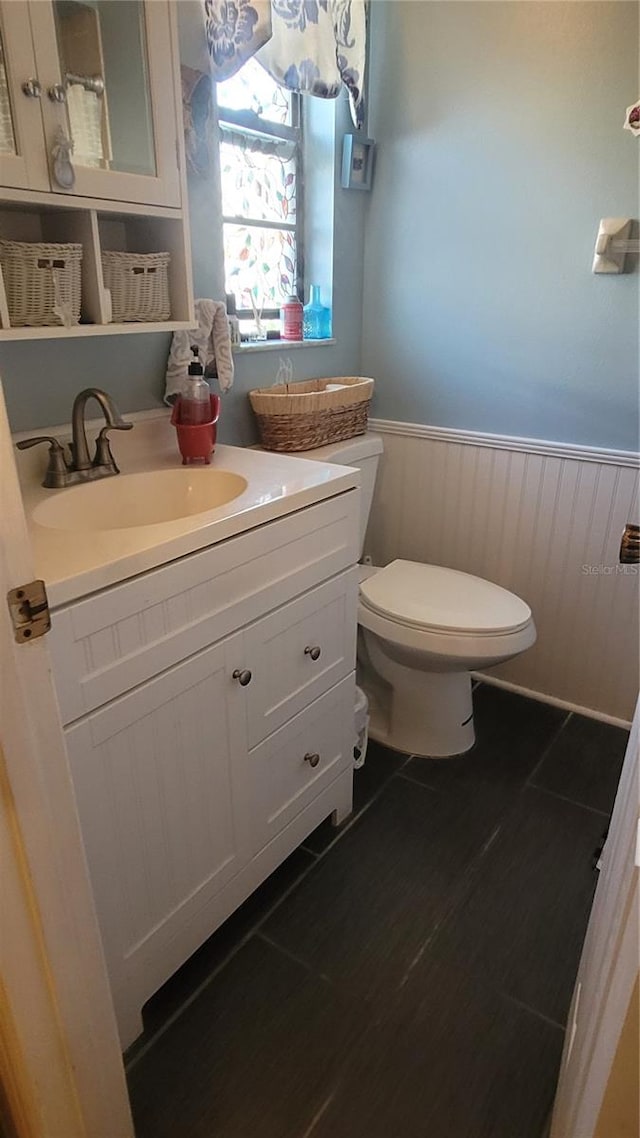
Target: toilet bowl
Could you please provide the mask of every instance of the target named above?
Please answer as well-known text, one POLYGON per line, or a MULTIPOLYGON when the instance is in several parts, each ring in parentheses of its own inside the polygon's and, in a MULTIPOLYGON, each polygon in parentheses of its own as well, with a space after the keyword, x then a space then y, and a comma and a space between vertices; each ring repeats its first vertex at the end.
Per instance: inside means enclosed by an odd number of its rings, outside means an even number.
POLYGON ((360 627, 360 665, 375 685, 375 677, 384 681, 372 700, 371 736, 396 750, 422 756, 445 757, 469 751, 475 741, 470 672, 500 663, 524 651, 536 641, 535 627, 529 606, 518 597, 492 582, 449 568, 401 560, 396 560, 384 568, 362 567, 358 619, 360 627))
MULTIPOLYGON (((369 736, 398 751, 420 756, 444 758, 469 751, 475 741, 470 672, 484 669, 514 657, 534 644, 537 635, 532 615, 526 602, 497 584, 454 569, 398 559, 383 568, 361 565, 358 619, 358 681, 370 700, 369 736)), ((361 472, 360 552, 362 556, 378 465, 383 449, 381 436, 371 433, 306 452, 296 452, 298 457, 356 467, 361 472)))

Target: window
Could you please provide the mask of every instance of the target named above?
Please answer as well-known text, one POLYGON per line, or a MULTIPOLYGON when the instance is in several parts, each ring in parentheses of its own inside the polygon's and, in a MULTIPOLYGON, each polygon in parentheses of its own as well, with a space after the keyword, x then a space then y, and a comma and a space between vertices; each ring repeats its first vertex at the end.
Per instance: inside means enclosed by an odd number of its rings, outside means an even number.
POLYGON ((293 293, 303 294, 302 247, 302 122, 300 97, 279 86, 257 62, 251 59, 232 78, 218 85, 223 227, 226 291, 234 295, 242 333, 263 338, 268 330, 279 328, 279 310, 284 299, 293 293))

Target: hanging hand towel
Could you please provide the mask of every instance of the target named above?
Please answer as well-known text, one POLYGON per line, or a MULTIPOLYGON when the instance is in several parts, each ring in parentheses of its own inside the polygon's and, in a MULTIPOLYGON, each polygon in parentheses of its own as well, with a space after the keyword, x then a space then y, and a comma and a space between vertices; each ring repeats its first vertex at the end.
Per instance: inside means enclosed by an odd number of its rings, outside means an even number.
POLYGON ((191 346, 198 346, 206 370, 215 364, 219 386, 222 392, 228 391, 233 384, 234 368, 226 307, 224 303, 207 299, 197 299, 195 303, 195 314, 199 325, 195 329, 177 331, 173 334, 166 374, 165 402, 171 404, 177 395, 182 393, 186 379, 188 366, 192 359, 191 346))

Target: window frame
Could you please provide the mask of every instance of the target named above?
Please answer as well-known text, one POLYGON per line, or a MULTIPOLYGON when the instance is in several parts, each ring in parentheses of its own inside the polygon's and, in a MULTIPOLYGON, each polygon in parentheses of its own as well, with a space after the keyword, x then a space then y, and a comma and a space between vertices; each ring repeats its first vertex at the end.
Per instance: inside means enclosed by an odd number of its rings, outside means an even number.
MULTIPOLYGON (((296 178, 296 217, 294 223, 267 221, 222 213, 223 241, 223 258, 224 254, 224 224, 240 225, 257 228, 294 232, 296 245, 296 294, 301 301, 304 296, 304 197, 303 178, 304 172, 303 119, 302 94, 286 90, 290 99, 291 125, 271 122, 250 110, 234 110, 218 104, 217 113, 219 129, 219 143, 222 142, 225 126, 249 138, 254 137, 290 141, 294 143, 296 178)), ((269 320, 280 318, 280 307, 262 309, 261 318, 269 320)), ((255 320, 253 309, 237 307, 237 317, 243 320, 255 320)), ((225 258, 225 281, 227 274, 227 267, 225 258)))

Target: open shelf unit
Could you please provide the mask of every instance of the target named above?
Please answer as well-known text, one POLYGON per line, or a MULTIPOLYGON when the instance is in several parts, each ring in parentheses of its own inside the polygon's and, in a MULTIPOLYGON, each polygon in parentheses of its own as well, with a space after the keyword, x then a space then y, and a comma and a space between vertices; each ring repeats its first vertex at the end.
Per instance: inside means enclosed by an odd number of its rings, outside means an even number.
POLYGON ((67 328, 59 325, 31 327, 22 325, 12 328, 0 266, 0 341, 62 338, 142 332, 168 331, 194 327, 193 305, 188 228, 181 210, 125 205, 85 199, 69 198, 65 202, 51 201, 52 195, 6 195, 0 191, 0 238, 29 242, 71 242, 81 244, 83 249, 80 323, 67 328), (142 322, 112 323, 110 297, 103 280, 102 252, 108 250, 141 253, 169 251, 171 258, 169 267, 170 319, 160 322, 142 322))

